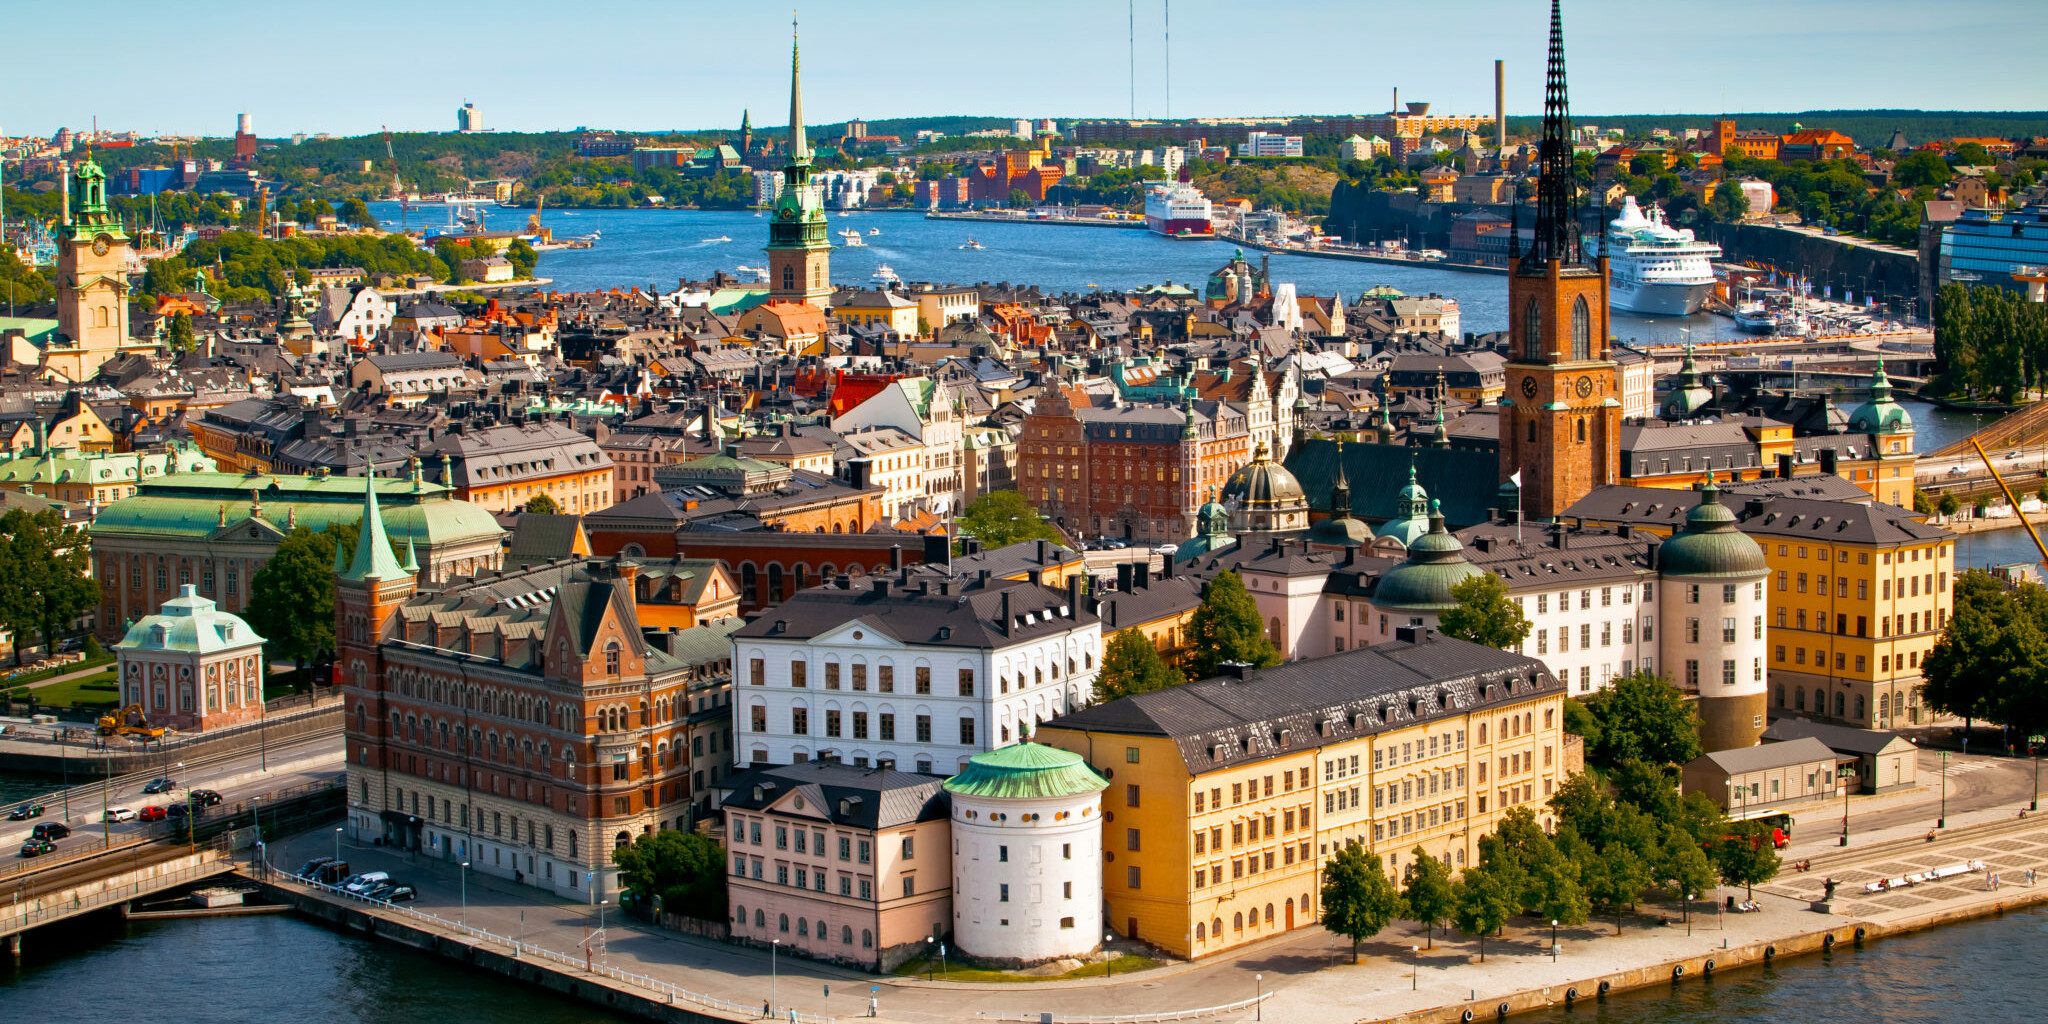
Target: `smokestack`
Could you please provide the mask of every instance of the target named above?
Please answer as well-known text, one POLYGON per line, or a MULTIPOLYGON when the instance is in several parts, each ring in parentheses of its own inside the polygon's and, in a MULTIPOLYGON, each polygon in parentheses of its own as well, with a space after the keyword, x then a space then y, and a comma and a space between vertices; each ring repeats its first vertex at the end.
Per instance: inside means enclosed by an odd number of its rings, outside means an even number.
POLYGON ((1504 60, 1496 59, 1495 64, 1495 95, 1497 148, 1504 151, 1506 144, 1506 135, 1504 105, 1505 88, 1504 73, 1504 60))
POLYGON ((1400 110, 1400 102, 1398 96, 1398 87, 1397 85, 1392 88, 1392 105, 1389 112, 1398 113, 1400 110))

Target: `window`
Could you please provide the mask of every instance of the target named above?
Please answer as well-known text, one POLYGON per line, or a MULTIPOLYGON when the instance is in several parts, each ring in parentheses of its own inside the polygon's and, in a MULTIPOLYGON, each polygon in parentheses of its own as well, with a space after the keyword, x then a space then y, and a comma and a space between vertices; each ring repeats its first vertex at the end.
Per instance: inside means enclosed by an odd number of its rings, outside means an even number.
POLYGON ((750 659, 750 684, 757 686, 764 685, 765 673, 764 660, 759 658, 750 659))
POLYGON ((975 744, 975 720, 970 717, 961 717, 959 721, 959 744, 966 746, 971 746, 975 744))
MULTIPOLYGON (((1140 762, 1140 748, 1136 747, 1126 747, 1125 756, 1126 763, 1136 764, 1140 762)), ((1196 796, 1197 811, 1201 810, 1201 793, 1197 791, 1196 796)))
POLYGON ((932 734, 931 729, 931 719, 929 715, 917 715, 915 722, 915 733, 916 741, 920 743, 930 743, 932 734))
POLYGON ((1126 884, 1129 889, 1141 889, 1141 872, 1139 867, 1134 865, 1127 867, 1127 875, 1126 884))
POLYGON ((1126 806, 1132 808, 1136 808, 1140 806, 1140 787, 1135 784, 1127 784, 1126 789, 1126 806))
POLYGON ((975 696, 975 671, 971 668, 964 668, 959 670, 958 678, 959 696, 970 697, 975 696))
POLYGON ((919 665, 915 670, 915 692, 919 694, 931 694, 931 680, 929 667, 919 665))
POLYGON ((1523 325, 1524 342, 1522 351, 1526 359, 1541 359, 1544 354, 1542 335, 1542 319, 1540 305, 1536 297, 1531 297, 1524 310, 1523 325))
POLYGON ((1130 828, 1126 830, 1126 850, 1135 852, 1141 849, 1140 831, 1135 828, 1130 828))
POLYGON ((1575 301, 1572 313, 1572 359, 1577 360, 1588 360, 1592 358, 1592 352, 1590 338, 1590 318, 1585 299, 1581 297, 1575 301))
POLYGON ((910 860, 914 859, 914 836, 904 836, 901 840, 901 859, 906 860, 910 860))
POLYGON ((902 879, 902 894, 906 897, 911 897, 916 894, 915 881, 914 876, 910 875, 904 875, 902 879))
POLYGON ((807 687, 807 663, 800 660, 793 660, 790 667, 791 687, 802 688, 807 687))
POLYGON ((893 674, 893 666, 884 664, 877 667, 878 677, 878 691, 884 693, 894 693, 893 674))
POLYGON ((1734 643, 1736 639, 1736 620, 1730 616, 1722 619, 1722 643, 1734 643))
POLYGON ((891 713, 878 713, 878 738, 883 741, 895 741, 895 715, 891 713))

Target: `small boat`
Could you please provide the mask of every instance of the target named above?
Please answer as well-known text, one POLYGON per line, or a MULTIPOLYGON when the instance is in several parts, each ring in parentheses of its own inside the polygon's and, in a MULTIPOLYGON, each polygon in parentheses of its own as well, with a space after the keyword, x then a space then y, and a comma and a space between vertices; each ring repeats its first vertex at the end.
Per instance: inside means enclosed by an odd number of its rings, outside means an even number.
POLYGON ((878 227, 873 227, 868 230, 868 235, 873 236, 878 236, 882 233, 878 227))
POLYGON ((878 266, 870 278, 870 284, 877 288, 884 288, 902 284, 900 276, 888 264, 884 263, 878 266))
POLYGON ((961 250, 981 250, 986 247, 980 243, 970 237, 966 242, 956 247, 961 250))
POLYGON ((837 216, 842 217, 847 217, 851 215, 850 211, 841 210, 837 212, 837 216))
POLYGON ((848 229, 839 233, 844 246, 851 247, 861 247, 865 246, 864 238, 858 230, 848 229))
POLYGON ((707 243, 723 243, 733 241, 729 236, 722 235, 715 237, 705 238, 700 241, 707 243))

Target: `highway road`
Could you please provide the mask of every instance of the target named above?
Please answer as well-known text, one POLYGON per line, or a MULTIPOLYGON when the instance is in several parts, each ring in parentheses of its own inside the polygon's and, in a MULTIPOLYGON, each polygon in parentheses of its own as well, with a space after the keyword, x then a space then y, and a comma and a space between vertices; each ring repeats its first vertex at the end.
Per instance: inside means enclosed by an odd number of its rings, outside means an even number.
MULTIPOLYGON (((173 761, 168 774, 178 785, 167 793, 145 794, 141 789, 160 772, 146 772, 114 777, 104 788, 97 781, 69 788, 68 812, 64 791, 37 798, 46 806, 43 816, 23 821, 0 821, 0 880, 42 860, 56 861, 97 846, 100 839, 110 839, 115 845, 164 833, 164 822, 102 823, 102 806, 125 807, 140 812, 147 807, 166 807, 183 802, 190 788, 212 789, 224 797, 214 811, 246 804, 266 794, 344 779, 344 741, 338 732, 270 746, 267 752, 254 751, 216 756, 181 768, 173 761), (35 858, 18 858, 18 851, 37 823, 60 821, 72 826, 72 837, 57 842, 58 851, 35 858)), ((10 814, 18 805, 8 805, 4 810, 10 814)))

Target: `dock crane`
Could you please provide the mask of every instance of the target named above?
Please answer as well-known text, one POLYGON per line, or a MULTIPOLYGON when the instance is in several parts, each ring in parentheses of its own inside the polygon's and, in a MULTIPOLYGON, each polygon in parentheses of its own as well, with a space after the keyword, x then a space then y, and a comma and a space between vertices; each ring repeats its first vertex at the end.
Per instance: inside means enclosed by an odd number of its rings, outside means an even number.
POLYGON ((1991 476, 2012 507, 2014 515, 2018 517, 2042 556, 2041 563, 2044 569, 2048 569, 2048 545, 2045 545, 2039 533, 2021 510, 2019 501, 2002 477, 1991 459, 1973 434, 1968 440, 1982 460, 1991 476))

